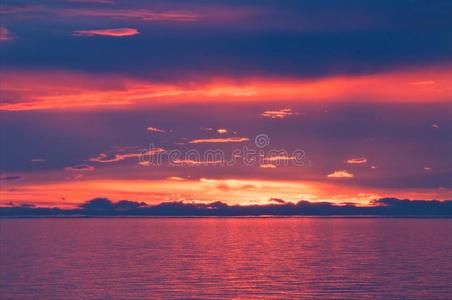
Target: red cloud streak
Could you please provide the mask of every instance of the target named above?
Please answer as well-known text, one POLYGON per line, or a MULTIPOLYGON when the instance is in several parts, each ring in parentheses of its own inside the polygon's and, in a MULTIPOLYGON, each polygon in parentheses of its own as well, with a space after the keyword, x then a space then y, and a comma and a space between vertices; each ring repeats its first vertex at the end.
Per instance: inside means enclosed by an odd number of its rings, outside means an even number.
POLYGON ((134 28, 115 28, 113 29, 104 29, 84 30, 80 30, 74 31, 74 35, 77 36, 109 36, 118 37, 131 36, 139 34, 138 30, 134 28))

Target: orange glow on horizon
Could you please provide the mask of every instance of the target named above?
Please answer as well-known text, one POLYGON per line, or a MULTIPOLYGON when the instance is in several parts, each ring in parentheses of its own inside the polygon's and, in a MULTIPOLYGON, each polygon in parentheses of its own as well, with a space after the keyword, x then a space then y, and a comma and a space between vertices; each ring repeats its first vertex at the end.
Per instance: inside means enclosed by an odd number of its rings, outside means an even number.
MULTIPOLYGON (((307 200, 312 202, 325 201, 340 203, 351 202, 365 205, 376 199, 384 197, 395 197, 415 199, 429 199, 432 194, 431 189, 404 189, 390 190, 340 185, 335 182, 328 183, 311 181, 277 180, 247 179, 214 179, 202 178, 198 180, 176 177, 169 177, 165 179, 146 180, 142 179, 86 179, 32 183, 16 182, 3 182, 4 188, 1 192, 1 197, 0 205, 6 205, 11 202, 16 203, 32 203, 45 206, 52 202, 57 206, 76 205, 97 197, 106 197, 116 201, 125 199, 135 201, 142 201, 149 204, 155 204, 172 201, 197 202, 207 202, 220 201, 230 204, 268 204, 270 198, 278 198, 290 202, 297 202, 301 200, 307 200)), ((439 199, 447 199, 451 195, 446 191, 436 191, 439 199)))

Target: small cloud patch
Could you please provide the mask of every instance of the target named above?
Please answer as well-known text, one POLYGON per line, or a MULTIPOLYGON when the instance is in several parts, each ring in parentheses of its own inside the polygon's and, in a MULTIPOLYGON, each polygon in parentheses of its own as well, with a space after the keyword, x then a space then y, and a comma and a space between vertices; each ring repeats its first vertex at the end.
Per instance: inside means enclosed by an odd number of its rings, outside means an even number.
POLYGON ((90 37, 95 36, 103 36, 120 37, 131 36, 140 34, 138 30, 134 28, 114 28, 112 29, 104 29, 84 30, 80 30, 74 31, 73 35, 76 36, 86 36, 90 37))
POLYGON ((339 171, 335 171, 327 175, 328 178, 353 178, 354 176, 353 174, 345 170, 337 170, 339 171))
POLYGON ((220 128, 216 130, 218 132, 216 133, 223 134, 228 133, 228 130, 223 128, 220 128))
POLYGON ((295 112, 291 109, 290 108, 287 108, 278 110, 271 111, 273 110, 266 111, 261 114, 261 116, 268 118, 275 119, 283 119, 290 116, 299 115, 299 113, 295 112))
POLYGON ((352 158, 347 160, 346 163, 351 164, 364 164, 368 162, 367 158, 363 157, 359 157, 357 158, 352 158))
POLYGON ((261 163, 260 168, 268 169, 272 169, 277 168, 276 165, 272 164, 262 164, 261 163))
POLYGON ((64 170, 67 171, 93 171, 95 168, 93 166, 85 164, 81 165, 78 165, 65 167, 64 170))
POLYGON ((249 138, 243 137, 233 137, 229 138, 221 138, 201 139, 196 139, 189 141, 190 144, 207 143, 233 143, 244 142, 249 141, 249 138))
POLYGON ((166 131, 166 130, 155 127, 149 127, 148 126, 147 131, 157 133, 165 133, 166 131))
POLYGON ((14 37, 11 33, 6 27, 2 26, 0 26, 0 42, 2 42, 9 41, 14 39, 14 37))
POLYGON ((32 163, 41 163, 46 162, 46 160, 41 158, 34 158, 29 161, 32 163))

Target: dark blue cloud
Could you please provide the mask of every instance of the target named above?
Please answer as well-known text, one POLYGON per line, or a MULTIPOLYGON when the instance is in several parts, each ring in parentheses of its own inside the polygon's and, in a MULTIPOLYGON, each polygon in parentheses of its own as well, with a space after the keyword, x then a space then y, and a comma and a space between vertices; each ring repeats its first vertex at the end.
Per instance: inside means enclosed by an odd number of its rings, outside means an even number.
POLYGON ((452 216, 452 200, 444 201, 420 200, 404 200, 393 198, 385 198, 374 201, 373 206, 357 206, 353 204, 340 205, 329 202, 318 202, 300 201, 296 204, 290 203, 259 205, 238 205, 230 206, 222 202, 200 203, 167 202, 152 206, 141 203, 125 200, 115 203, 105 198, 96 198, 81 205, 79 209, 39 208, 19 206, 4 207, 0 208, 0 216, 38 216, 43 215, 64 216, 76 215, 89 216, 248 216, 271 215, 296 215, 319 216, 343 215, 403 216, 439 216, 448 217, 452 216))
POLYGON ((366 32, 309 34, 305 33, 213 33, 209 34, 189 33, 156 34, 145 29, 140 29, 141 35, 118 39, 114 37, 95 37, 85 38, 44 34, 38 37, 24 37, 2 47, 3 63, 6 68, 47 69, 66 69, 83 71, 122 74, 156 80, 175 81, 188 80, 187 75, 191 78, 219 76, 277 76, 316 77, 343 74, 366 74, 400 68, 452 62, 452 31, 433 35, 427 32, 366 32))
POLYGON ((95 72, 120 73, 157 80, 183 80, 187 77, 234 76, 276 75, 306 77, 326 76, 336 74, 362 74, 378 72, 396 68, 452 63, 452 3, 448 1, 412 1, 216 1, 207 3, 203 1, 137 1, 132 4, 121 2, 111 5, 48 1, 40 3, 40 9, 27 18, 15 18, 21 14, 7 14, 5 24, 18 38, 12 43, 4 43, 1 48, 4 66, 11 68, 42 69, 68 69, 95 72), (255 12, 236 21, 220 22, 146 22, 134 19, 121 20, 105 17, 79 18, 59 16, 58 11, 64 9, 105 9, 149 9, 158 11, 185 10, 208 14, 217 7, 238 11, 243 10, 255 12), (73 30, 127 27, 139 28, 141 35, 121 38, 107 37, 97 37, 83 38, 71 36, 73 30))

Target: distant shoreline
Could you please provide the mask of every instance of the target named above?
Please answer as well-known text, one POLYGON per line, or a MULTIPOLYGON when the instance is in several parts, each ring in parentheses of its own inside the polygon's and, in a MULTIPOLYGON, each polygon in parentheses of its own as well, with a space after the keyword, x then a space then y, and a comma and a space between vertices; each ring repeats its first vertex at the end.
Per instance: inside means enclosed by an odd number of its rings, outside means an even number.
POLYGON ((0 218, 119 218, 153 218, 170 217, 174 218, 215 217, 313 217, 344 218, 452 218, 452 200, 439 201, 435 200, 413 200, 390 198, 375 199, 369 206, 361 206, 351 203, 340 204, 331 202, 318 202, 300 201, 296 203, 284 202, 256 205, 229 205, 223 202, 200 203, 166 202, 155 205, 149 205, 145 203, 126 200, 114 202, 106 198, 96 198, 83 203, 79 207, 70 209, 37 207, 31 204, 25 205, 0 207, 0 218))

